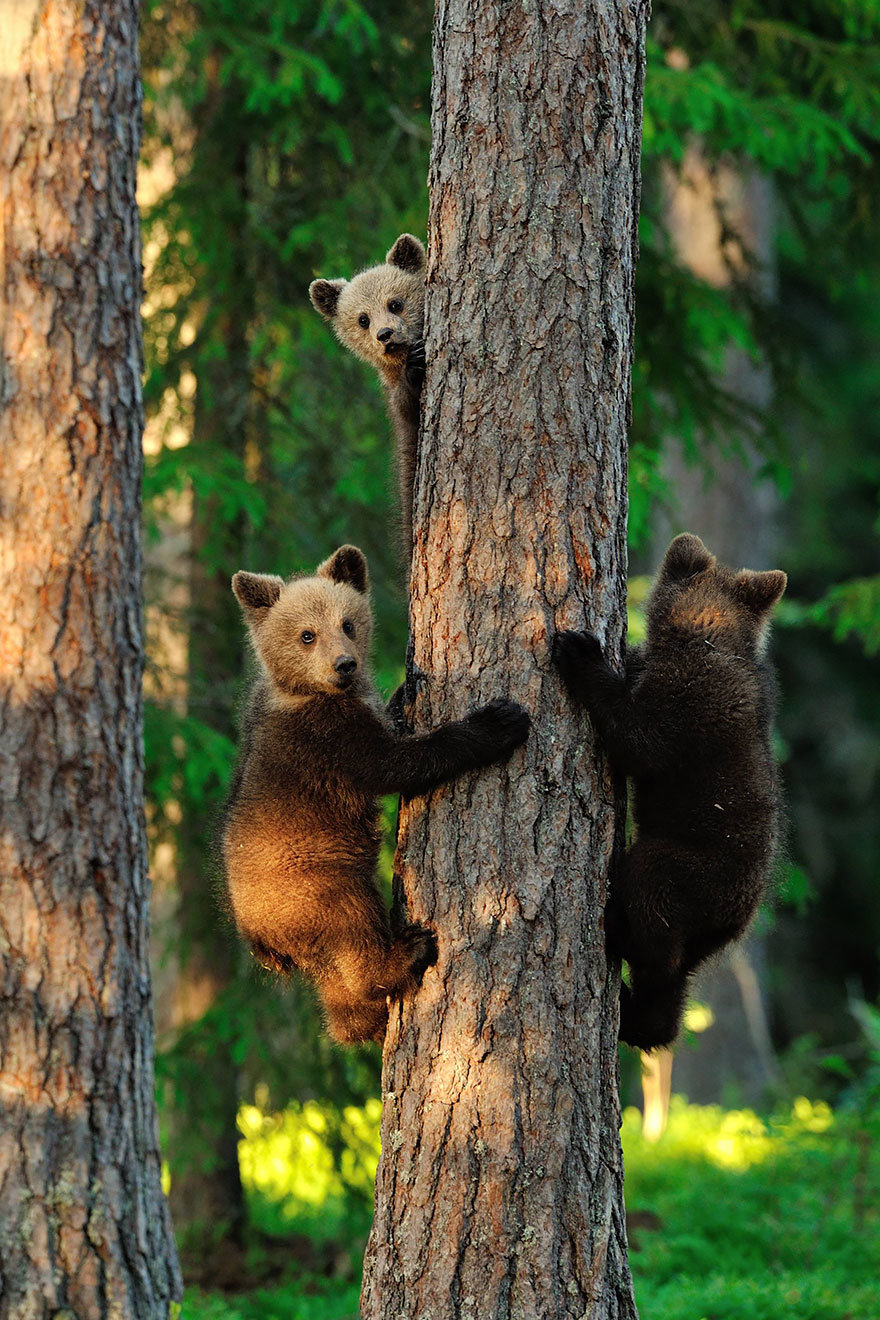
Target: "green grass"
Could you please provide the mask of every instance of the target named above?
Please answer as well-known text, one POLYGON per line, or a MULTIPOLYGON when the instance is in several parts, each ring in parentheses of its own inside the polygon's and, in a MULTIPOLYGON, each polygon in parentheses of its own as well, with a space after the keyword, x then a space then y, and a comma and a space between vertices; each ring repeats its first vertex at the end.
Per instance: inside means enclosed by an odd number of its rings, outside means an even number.
POLYGON ((656 1146, 642 1140, 638 1113, 627 1111, 623 1133, 627 1172, 627 1205, 630 1212, 649 1211, 658 1218, 655 1230, 637 1230, 631 1259, 641 1320, 803 1320, 880 1320, 880 1218, 880 1152, 872 1153, 870 1136, 855 1117, 834 1117, 826 1105, 797 1100, 790 1114, 777 1121, 761 1120, 753 1112, 694 1107, 674 1098, 667 1132, 656 1146))
POLYGON ((187 1289, 180 1320, 357 1320, 360 1288, 359 1283, 344 1283, 304 1277, 271 1289, 260 1289, 228 1299, 187 1289))
MULTIPOLYGON (((638 1111, 626 1111, 623 1127, 628 1210, 636 1215, 631 1258, 641 1320, 880 1320, 880 1136, 854 1114, 834 1115, 826 1105, 798 1099, 786 1115, 768 1120, 751 1112, 692 1106, 674 1097, 667 1132, 655 1145, 642 1139, 638 1111)), ((241 1162, 254 1222, 266 1231, 307 1233, 318 1240, 335 1239, 344 1250, 361 1251, 369 1223, 372 1179, 378 1154, 378 1101, 361 1110, 325 1111, 313 1103, 269 1117, 250 1107, 241 1110, 241 1162)), ((358 1312, 357 1266, 333 1280, 295 1271, 278 1286, 228 1298, 188 1291, 181 1320, 354 1320, 358 1312)))

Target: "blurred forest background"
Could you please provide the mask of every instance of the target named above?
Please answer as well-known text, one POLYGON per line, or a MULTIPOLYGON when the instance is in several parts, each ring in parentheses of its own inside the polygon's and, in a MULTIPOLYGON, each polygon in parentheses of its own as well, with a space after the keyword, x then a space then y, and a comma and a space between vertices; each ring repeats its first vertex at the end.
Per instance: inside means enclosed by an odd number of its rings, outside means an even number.
MULTIPOLYGON (((699 984, 691 1031, 673 1066, 672 1088, 715 1108, 673 1102, 668 1132, 653 1146, 629 1113, 624 1132, 637 1296, 647 1317, 880 1315, 866 1264, 880 1245, 877 1204, 880 1079, 880 683, 880 186, 880 4, 875 0, 741 0, 733 4, 656 1, 649 31, 629 518, 634 638, 646 582, 670 530, 696 530, 720 556, 753 567, 783 566, 790 582, 772 644, 782 692, 777 746, 788 798, 789 838, 775 893, 746 949, 699 984)), ((145 0, 142 39, 145 123, 141 195, 144 231, 147 434, 145 492, 149 648, 146 721, 161 1109, 175 1220, 193 1288, 185 1313, 207 1317, 354 1316, 378 1140, 379 1055, 373 1048, 343 1053, 323 1038, 310 992, 270 981, 239 948, 218 909, 213 833, 234 760, 236 712, 247 670, 242 627, 228 581, 238 567, 285 574, 309 568, 345 540, 362 546, 373 571, 378 681, 387 692, 401 677, 408 624, 387 423, 374 375, 339 347, 307 301, 312 277, 347 275, 379 259, 402 230, 425 236, 432 6, 347 0, 145 0)), ((639 1101, 638 1061, 623 1059, 625 1100, 639 1101)))

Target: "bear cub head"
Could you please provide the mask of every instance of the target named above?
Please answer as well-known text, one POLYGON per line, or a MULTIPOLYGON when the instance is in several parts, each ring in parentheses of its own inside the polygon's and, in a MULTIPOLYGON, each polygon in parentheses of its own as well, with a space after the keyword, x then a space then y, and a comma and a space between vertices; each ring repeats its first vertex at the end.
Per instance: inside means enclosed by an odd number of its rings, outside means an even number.
POLYGON ((649 647, 671 643, 677 646, 696 639, 718 650, 754 658, 761 653, 766 642, 771 612, 782 596, 787 583, 786 573, 778 570, 759 572, 745 570, 737 572, 719 564, 697 536, 686 533, 676 537, 668 547, 647 607, 649 647))
POLYGON ((367 561, 358 548, 348 545, 341 547, 310 576, 292 578, 286 582, 278 576, 238 571, 232 579, 232 589, 242 608, 257 657, 274 693, 282 698, 345 693, 360 696, 370 686, 367 666, 372 630, 367 561))
POLYGON ((385 263, 365 269, 351 279, 316 279, 309 287, 310 298, 317 311, 330 322, 339 340, 358 356, 378 369, 389 380, 400 374, 411 346, 423 336, 424 318, 426 255, 424 247, 417 237, 406 233, 398 238, 387 254, 385 263))

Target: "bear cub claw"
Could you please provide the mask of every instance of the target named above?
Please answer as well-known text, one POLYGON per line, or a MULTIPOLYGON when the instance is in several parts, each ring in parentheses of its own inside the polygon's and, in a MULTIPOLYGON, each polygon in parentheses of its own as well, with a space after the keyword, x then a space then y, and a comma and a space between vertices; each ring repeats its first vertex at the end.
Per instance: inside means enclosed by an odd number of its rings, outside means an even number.
POLYGON ((405 372, 407 381, 414 390, 419 390, 424 382, 426 367, 426 360, 425 345, 423 339, 416 339, 409 348, 405 365, 405 372))

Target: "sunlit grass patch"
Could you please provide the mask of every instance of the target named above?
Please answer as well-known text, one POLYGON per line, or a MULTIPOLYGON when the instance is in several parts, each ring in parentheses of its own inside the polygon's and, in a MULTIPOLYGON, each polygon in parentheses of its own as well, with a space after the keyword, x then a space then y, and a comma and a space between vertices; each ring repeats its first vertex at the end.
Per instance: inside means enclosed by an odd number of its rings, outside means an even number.
POLYGON ((785 1143, 800 1135, 824 1133, 833 1123, 833 1113, 824 1102, 813 1103, 803 1096, 796 1100, 789 1115, 771 1120, 763 1119, 749 1109, 726 1111, 717 1106, 688 1105, 682 1097, 673 1096, 666 1133, 658 1146, 642 1140, 640 1111, 631 1107, 624 1112, 622 1135, 628 1171, 633 1164, 640 1169, 700 1160, 731 1170, 744 1170, 762 1162, 785 1143))

